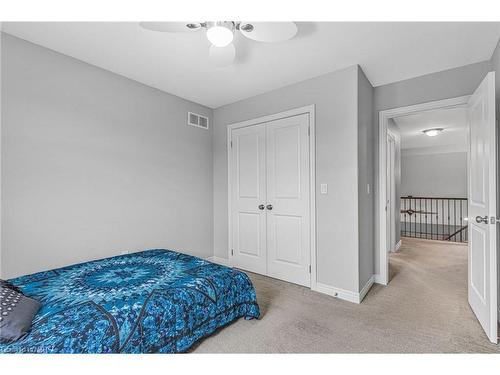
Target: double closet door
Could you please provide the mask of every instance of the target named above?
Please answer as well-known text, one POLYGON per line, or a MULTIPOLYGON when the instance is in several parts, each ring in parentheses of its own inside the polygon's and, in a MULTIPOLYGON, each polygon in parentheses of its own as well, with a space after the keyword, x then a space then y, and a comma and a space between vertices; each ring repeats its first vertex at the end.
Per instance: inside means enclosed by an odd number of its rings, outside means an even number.
POLYGON ((310 287, 310 191, 309 114, 302 114, 295 116, 232 130, 230 156, 231 206, 230 216, 231 224, 231 263, 235 267, 310 287))

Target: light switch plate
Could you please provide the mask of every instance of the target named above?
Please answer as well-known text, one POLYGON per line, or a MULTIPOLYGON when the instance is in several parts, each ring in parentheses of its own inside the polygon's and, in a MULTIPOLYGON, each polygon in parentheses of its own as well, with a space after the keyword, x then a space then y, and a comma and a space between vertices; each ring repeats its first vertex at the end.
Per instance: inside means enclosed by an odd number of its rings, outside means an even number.
POLYGON ((326 183, 322 183, 320 188, 321 190, 321 194, 327 194, 328 190, 328 185, 326 183))

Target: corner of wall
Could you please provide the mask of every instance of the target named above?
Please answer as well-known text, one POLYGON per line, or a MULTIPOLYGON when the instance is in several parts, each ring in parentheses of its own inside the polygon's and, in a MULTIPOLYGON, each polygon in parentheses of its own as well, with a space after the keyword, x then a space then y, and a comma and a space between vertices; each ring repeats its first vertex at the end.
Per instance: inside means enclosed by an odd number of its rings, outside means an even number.
POLYGON ((212 190, 211 193, 212 204, 211 205, 211 218, 212 216, 211 225, 211 253, 213 257, 215 254, 215 243, 214 236, 215 232, 214 225, 214 188, 215 190, 214 181, 214 136, 215 114, 213 108, 209 108, 211 123, 209 128, 210 136, 210 144, 211 166, 211 171, 210 175, 211 181, 210 185, 212 190))
POLYGON ((363 157, 360 154, 363 150, 360 140, 360 93, 361 69, 359 65, 355 63, 355 99, 356 107, 355 116, 356 146, 357 150, 355 154, 357 170, 356 179, 356 185, 358 189, 358 196, 355 202, 356 206, 355 210, 356 214, 356 246, 355 262, 356 266, 355 272, 356 292, 359 292, 360 288, 361 271, 360 268, 360 253, 362 245, 362 234, 363 227, 360 220, 362 216, 362 212, 361 208, 363 207, 362 202, 360 202, 361 193, 360 182, 362 178, 362 168, 360 168, 360 161, 363 157))
POLYGON ((373 154, 374 150, 373 105, 374 89, 370 82, 359 65, 357 65, 357 130, 358 151, 357 153, 358 175, 358 246, 357 262, 358 270, 358 292, 364 290, 370 281, 373 283, 374 265, 374 223, 373 219, 374 207, 374 159, 373 154))

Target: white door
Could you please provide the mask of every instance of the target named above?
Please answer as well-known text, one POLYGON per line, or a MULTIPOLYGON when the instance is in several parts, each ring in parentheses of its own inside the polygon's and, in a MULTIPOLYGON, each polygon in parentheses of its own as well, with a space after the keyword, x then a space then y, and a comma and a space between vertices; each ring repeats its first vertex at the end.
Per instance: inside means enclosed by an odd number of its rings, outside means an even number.
POLYGON ((266 130, 265 123, 253 126, 232 130, 232 160, 230 173, 232 190, 231 205, 232 257, 232 264, 236 267, 257 273, 266 274, 267 270, 266 229, 266 142, 265 138, 266 130))
POLYGON ((309 114, 304 114, 282 119, 267 123, 267 201, 266 205, 267 221, 268 276, 277 278, 305 286, 310 286, 310 212, 309 207, 310 197, 309 174, 309 140, 308 136, 309 120, 309 114))
POLYGON ((471 307, 491 342, 497 343, 497 260, 496 205, 496 150, 495 119, 495 80, 494 73, 489 73, 471 97, 468 104, 468 115, 470 136, 469 185, 469 208, 468 277, 468 300, 471 307))
POLYGON ((305 286, 310 286, 311 227, 310 208, 310 193, 309 114, 303 114, 265 123, 232 130, 231 135, 232 148, 230 154, 231 210, 231 264, 238 268, 266 275, 305 286))

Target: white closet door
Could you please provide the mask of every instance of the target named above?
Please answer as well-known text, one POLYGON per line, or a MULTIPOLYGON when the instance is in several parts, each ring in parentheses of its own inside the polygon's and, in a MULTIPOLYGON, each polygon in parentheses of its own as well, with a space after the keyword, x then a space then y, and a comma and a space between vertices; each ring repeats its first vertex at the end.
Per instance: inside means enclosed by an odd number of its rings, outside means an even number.
POLYGON ((266 248, 266 212, 265 208, 266 200, 266 155, 265 124, 261 124, 238 129, 232 130, 232 152, 231 175, 232 195, 231 212, 232 248, 232 265, 238 268, 262 274, 267 274, 266 263, 267 259, 266 248))
POLYGON ((308 137, 309 115, 305 114, 274 121, 267 123, 266 139, 267 147, 267 227, 268 275, 276 278, 306 286, 310 286, 310 216, 309 204, 310 200, 309 175, 309 141, 308 137))

